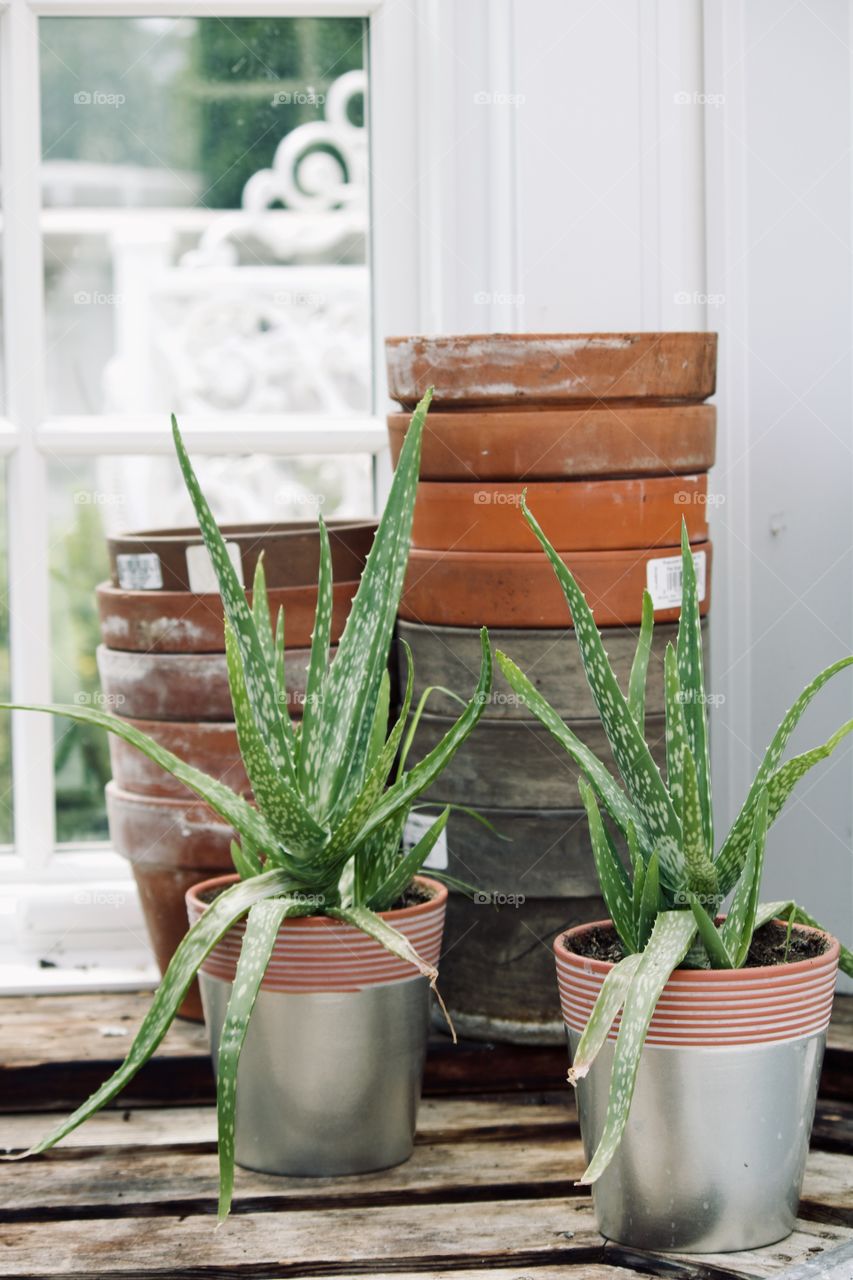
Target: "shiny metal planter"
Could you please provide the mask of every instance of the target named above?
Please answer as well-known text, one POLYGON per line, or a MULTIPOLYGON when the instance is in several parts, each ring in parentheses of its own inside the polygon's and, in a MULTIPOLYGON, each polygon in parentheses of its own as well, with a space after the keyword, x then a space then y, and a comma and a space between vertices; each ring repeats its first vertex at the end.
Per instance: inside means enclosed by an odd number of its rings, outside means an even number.
MULTIPOLYGON (((624 1245, 656 1251, 727 1252, 759 1247, 782 1239, 793 1230, 805 1165, 838 963, 838 944, 832 939, 828 951, 814 959, 760 970, 718 971, 677 971, 664 989, 647 1036, 626 1132, 611 1164, 592 1189, 601 1234, 624 1245)), ((611 965, 567 953, 561 936, 555 943, 562 1006, 572 1055, 602 982, 611 965)), ((587 1076, 577 1084, 578 1109, 585 1151, 590 1159, 604 1127, 616 1028, 587 1076)))
MULTIPOLYGON (((338 1176, 387 1168, 405 1161, 412 1152, 429 1024, 429 981, 355 929, 321 916, 287 921, 282 925, 250 1022, 239 1065, 236 1122, 236 1159, 241 1166, 265 1172, 298 1176, 338 1176)), ((239 924, 213 949, 200 972, 199 978, 214 1067, 243 931, 239 924)), ((427 963, 435 966, 440 949, 447 890, 432 880, 420 880, 434 892, 431 901, 382 915, 406 935, 427 963)), ((204 909, 199 893, 234 881, 229 877, 196 886, 186 898, 191 923, 204 909)))

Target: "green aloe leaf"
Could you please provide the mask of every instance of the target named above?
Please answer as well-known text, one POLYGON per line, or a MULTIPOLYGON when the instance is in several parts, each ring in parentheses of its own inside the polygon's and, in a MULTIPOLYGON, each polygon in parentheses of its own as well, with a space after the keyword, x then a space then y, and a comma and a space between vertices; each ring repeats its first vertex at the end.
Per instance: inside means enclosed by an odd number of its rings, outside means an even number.
POLYGON ((106 730, 137 748, 150 759, 192 790, 243 837, 265 852, 274 847, 275 841, 268 823, 247 801, 217 780, 186 763, 125 720, 108 712, 94 708, 74 705, 47 705, 0 703, 0 709, 36 711, 67 718, 80 723, 90 724, 106 730))
POLYGON ((654 610, 652 598, 647 590, 643 594, 642 612, 640 633, 629 680, 628 706, 641 734, 645 731, 645 706, 647 675, 652 643, 654 622, 654 610))
POLYGON ((688 891, 689 902, 695 919, 699 935, 706 952, 712 968, 719 969, 730 969, 735 968, 733 958, 729 954, 714 920, 706 910, 694 893, 688 891))
POLYGON ((373 911, 389 910, 405 890, 415 875, 420 871, 446 827, 450 811, 450 807, 445 807, 430 827, 421 837, 407 854, 399 860, 365 905, 373 911))
POLYGON ((586 811, 594 859, 602 894, 610 917, 628 953, 638 950, 634 926, 632 889, 630 880, 605 827, 592 788, 584 779, 580 780, 580 795, 586 811))
POLYGON ((230 623, 226 621, 225 630, 226 657, 230 691, 241 756, 259 808, 277 839, 295 857, 302 853, 315 854, 323 847, 329 835, 313 818, 300 795, 276 766, 252 714, 237 642, 230 623))
POLYGON ((642 886, 637 917, 636 933, 638 950, 644 950, 650 938, 655 920, 661 909, 660 880, 660 849, 656 848, 646 868, 642 886))
POLYGON ((273 673, 266 661, 253 616, 223 539, 200 487, 182 440, 176 419, 172 414, 173 439, 186 486, 193 504, 201 533, 215 571, 226 615, 237 637, 252 712, 261 733, 273 753, 276 766, 285 770, 292 778, 294 771, 290 744, 280 711, 273 673))
POLYGON ((371 812, 360 832, 359 843, 403 807, 409 808, 414 800, 424 792, 439 775, 476 725, 484 710, 491 689, 492 671, 491 652, 486 628, 482 628, 480 633, 481 645, 481 667, 476 690, 459 718, 430 752, 408 772, 398 779, 387 789, 371 812))
MULTIPOLYGON (((251 611, 264 660, 271 673, 283 726, 292 752, 294 747, 294 733, 289 713, 283 678, 279 671, 279 655, 276 638, 272 626, 262 553, 258 556, 253 581, 251 611)), ((283 629, 283 611, 280 607, 279 617, 283 629)), ((283 631, 281 653, 283 662, 283 631)))
MULTIPOLYGON (((829 933, 825 926, 820 923, 803 908, 791 899, 769 903, 759 904, 756 914, 755 928, 757 929, 776 918, 802 924, 829 933)), ((853 952, 840 943, 840 952, 839 967, 848 976, 853 977, 853 952)))
POLYGON ((323 721, 319 796, 322 808, 334 809, 336 815, 346 812, 363 785, 366 771, 366 757, 383 673, 385 669, 407 564, 415 495, 418 482, 422 432, 431 397, 429 390, 415 410, 400 454, 387 501, 339 646, 325 683, 322 710, 323 721))
POLYGON ((325 686, 328 674, 333 606, 333 581, 331 553, 327 528, 321 516, 319 520, 320 550, 317 606, 311 640, 311 647, 298 759, 298 779, 311 805, 318 805, 320 797, 320 781, 324 768, 323 755, 323 702, 325 686))
MULTIPOLYGON (((383 673, 367 755, 367 764, 368 770, 372 770, 381 757, 388 735, 388 730, 390 710, 390 675, 387 669, 383 673)), ((408 654, 409 664, 411 668, 411 655, 409 649, 408 654)))
POLYGON ((573 1057, 568 1076, 569 1083, 576 1085, 578 1081, 587 1075, 596 1057, 607 1040, 611 1028, 623 1005, 642 958, 641 954, 634 953, 625 957, 610 970, 603 983, 592 1012, 587 1022, 573 1057))
POLYGON ((374 912, 365 907, 329 908, 328 914, 358 929, 378 942, 390 952, 411 965, 434 986, 438 975, 438 969, 423 960, 408 939, 374 912))
MULTIPOLYGON (((635 923, 635 932, 639 914, 640 905, 646 873, 646 864, 636 836, 636 831, 633 823, 629 823, 626 836, 632 867, 633 884, 632 889, 632 911, 635 923)), ((638 949, 642 949, 641 945, 638 949)))
POLYGON ((215 899, 179 944, 125 1060, 111 1077, 53 1131, 15 1159, 48 1150, 70 1133, 119 1093, 151 1056, 161 1042, 202 962, 231 926, 258 902, 297 890, 299 887, 285 871, 274 870, 237 883, 215 899))
POLYGON ((251 842, 244 838, 240 841, 231 840, 230 849, 232 861, 237 872, 243 880, 252 876, 260 874, 263 869, 257 850, 252 847, 251 842))
POLYGON ((745 866, 734 892, 727 916, 721 927, 721 937, 727 953, 731 956, 735 968, 742 967, 746 959, 754 930, 764 862, 764 855, 768 822, 768 794, 766 789, 756 804, 752 836, 745 866))
POLYGON ((525 518, 548 556, 568 603, 588 682, 618 768, 633 803, 642 815, 643 825, 654 843, 663 835, 677 841, 680 835, 679 823, 663 780, 612 670, 591 611, 574 578, 530 512, 523 497, 522 508, 525 518))
POLYGON ((692 750, 687 746, 682 753, 682 820, 683 838, 682 845, 689 889, 704 905, 713 907, 714 915, 721 899, 719 894, 716 870, 706 844, 706 834, 698 773, 692 750))
MULTIPOLYGON (((787 712, 774 736, 754 779, 744 804, 720 851, 717 862, 721 891, 726 895, 730 892, 742 871, 751 837, 755 806, 762 790, 776 771, 791 735, 812 699, 831 678, 853 664, 852 656, 840 660, 826 668, 809 684, 787 712)), ((811 760, 803 769, 804 774, 812 764, 826 757, 850 728, 849 723, 822 746, 797 758, 802 761, 811 760)), ((802 772, 795 776, 796 770, 785 776, 792 779, 778 808, 771 788, 770 818, 772 822, 802 772)), ((777 794, 781 795, 785 784, 777 784, 777 794)))
POLYGON ((682 520, 681 538, 682 554, 682 602, 677 641, 677 664, 687 738, 695 763, 706 848, 713 852, 714 841, 709 744, 708 740, 702 647, 701 625, 695 567, 687 532, 686 521, 682 520))
POLYGON ((578 765, 594 788, 600 800, 621 831, 627 836, 628 826, 632 824, 638 837, 646 831, 642 816, 608 770, 585 744, 569 728, 527 677, 506 654, 498 650, 495 655, 498 666, 511 687, 578 765))
POLYGON ((682 814, 683 794, 683 754, 687 744, 687 733, 682 704, 682 697, 677 667, 677 659, 674 647, 669 642, 666 647, 664 665, 666 732, 665 736, 667 767, 667 783, 676 813, 680 819, 682 814))
POLYGON ((239 958, 221 1034, 217 1060, 217 1119, 220 1186, 219 1192, 218 1218, 220 1223, 228 1216, 233 1194, 237 1082, 239 1061, 252 1012, 282 921, 287 917, 307 914, 309 908, 285 898, 274 898, 255 903, 249 911, 239 958))
POLYGON ((642 954, 625 999, 614 1053, 608 1105, 602 1135, 592 1159, 581 1180, 585 1184, 594 1183, 607 1168, 620 1142, 628 1117, 645 1036, 659 998, 671 974, 681 963, 690 947, 696 932, 696 924, 692 914, 685 911, 669 911, 658 914, 647 947, 642 954))

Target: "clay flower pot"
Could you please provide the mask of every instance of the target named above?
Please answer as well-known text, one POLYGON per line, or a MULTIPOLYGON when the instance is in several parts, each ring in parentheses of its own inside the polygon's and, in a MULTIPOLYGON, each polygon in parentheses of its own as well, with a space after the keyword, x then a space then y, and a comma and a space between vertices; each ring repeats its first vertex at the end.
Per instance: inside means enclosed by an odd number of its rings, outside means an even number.
MULTIPOLYGON (((130 720, 135 727, 189 764, 222 782, 234 791, 249 795, 251 790, 239 750, 235 725, 231 722, 130 720)), ((109 746, 113 780, 119 788, 138 795, 190 797, 195 794, 136 748, 114 735, 110 735, 109 746)))
MULTIPOLYGON (((567 604, 547 557, 533 552, 502 553, 412 550, 398 615, 409 621, 460 627, 565 628, 570 615, 567 604)), ((650 550, 570 552, 563 557, 587 599, 598 627, 637 626, 641 620, 643 591, 651 581, 661 587, 656 599, 655 620, 661 622, 676 622, 680 611, 680 551, 677 546, 650 550)), ((711 541, 693 545, 699 560, 696 576, 705 576, 705 590, 700 603, 700 614, 706 614, 710 605, 711 541)))
MULTIPOLYGON (((423 432, 420 474, 422 479, 462 481, 526 481, 602 477, 626 477, 657 474, 692 474, 707 471, 715 461, 716 411, 714 405, 630 406, 600 404, 590 408, 529 409, 451 412, 431 410, 423 432)), ((392 457, 396 465, 410 418, 405 412, 387 416, 392 457)))
POLYGON ((396 337, 385 340, 390 396, 405 407, 413 408, 429 386, 433 385, 435 406, 467 407, 508 405, 520 402, 552 405, 614 399, 624 401, 651 399, 662 402, 702 401, 714 393, 717 339, 715 333, 660 333, 544 334, 498 334, 396 337))
MULTIPOLYGON (((664 988, 647 1035, 626 1131, 610 1165, 592 1189, 599 1229, 608 1238, 634 1248, 712 1253, 756 1248, 782 1239, 794 1227, 839 959, 839 942, 817 931, 795 925, 795 932, 826 940, 826 950, 812 959, 769 967, 732 970, 676 970, 664 988)), ((572 1054, 612 964, 567 950, 566 944, 592 929, 613 929, 607 920, 563 933, 554 943, 562 1008, 572 1054)), ((581 1130, 588 1158, 601 1139, 618 1018, 609 1038, 577 1092, 581 1130)))
MULTIPOLYGON (((234 871, 229 846, 235 834, 197 798, 188 798, 135 795, 119 788, 114 781, 106 785, 106 800, 111 842, 116 851, 130 862, 154 953, 160 972, 164 973, 187 928, 184 894, 201 879, 234 871)), ((197 982, 193 983, 180 1009, 181 1016, 200 1022, 203 1016, 197 982)))
MULTIPOLYGON (((273 1173, 307 1176, 334 1176, 387 1168, 408 1159, 412 1149, 429 1022, 429 983, 411 967, 355 928, 319 915, 286 920, 282 925, 251 1018, 239 1064, 236 1127, 236 1160, 246 1167, 273 1173)), ((204 961, 199 976, 214 1065, 244 932, 243 922, 232 928, 204 961)), ((418 904, 381 915, 408 938, 425 961, 438 965, 448 890, 434 881, 418 876, 416 883, 431 896, 418 904)), ((237 881, 233 875, 197 885, 186 896, 190 925, 201 917, 207 896, 237 881)))
POLYGON ((617 550, 675 545, 679 542, 682 517, 686 520, 691 542, 707 539, 707 475, 667 476, 612 480, 515 483, 421 481, 418 487, 412 534, 413 548, 465 552, 536 552, 540 545, 521 513, 521 496, 526 487, 528 505, 556 545, 565 551, 617 550))
MULTIPOLYGON (((515 630, 496 628, 489 631, 492 648, 504 651, 529 677, 537 689, 561 717, 575 721, 598 720, 598 713, 592 698, 573 630, 515 630)), ((427 626, 399 620, 397 658, 399 670, 405 671, 405 657, 400 642, 405 640, 412 650, 414 674, 413 702, 416 706, 427 687, 434 688, 429 701, 430 713, 454 717, 458 703, 449 693, 469 698, 480 653, 480 640, 478 628, 427 626)), ((665 646, 676 641, 678 627, 672 624, 655 626, 646 685, 646 714, 663 714, 665 709, 663 678, 665 646)), ((495 669, 492 691, 483 712, 484 720, 531 719, 536 718, 506 682, 499 668, 495 669)), ((625 627, 604 631, 602 638, 610 661, 622 688, 626 690, 637 644, 637 631, 625 627)))
MULTIPOLYGON (((224 652, 223 606, 220 595, 214 592, 197 595, 181 591, 126 591, 103 582, 96 589, 102 637, 108 648, 141 652, 174 653, 199 653, 224 652)), ((284 588, 271 588, 268 593, 273 626, 280 606, 285 610, 287 646, 295 648, 310 648, 318 588, 316 584, 284 588)), ((340 638, 358 582, 354 580, 335 583, 331 638, 334 645, 340 638)), ((247 598, 251 604, 252 593, 247 591, 247 598)))
MULTIPOLYGON (((215 579, 198 527, 147 530, 107 537, 113 586, 129 589, 205 592, 215 590, 215 579)), ((275 524, 223 525, 221 530, 246 587, 251 586, 257 561, 262 553, 267 587, 306 586, 317 582, 319 570, 319 528, 316 520, 275 524)), ((328 520, 333 577, 342 581, 359 579, 378 524, 376 521, 328 520)))
MULTIPOLYGON (((110 707, 120 714, 136 720, 229 722, 233 714, 224 653, 163 654, 110 649, 100 644, 96 652, 101 689, 110 707)), ((310 649, 289 649, 285 650, 285 672, 290 715, 301 714, 305 696, 310 649)), ((330 661, 337 650, 331 649, 330 661)))

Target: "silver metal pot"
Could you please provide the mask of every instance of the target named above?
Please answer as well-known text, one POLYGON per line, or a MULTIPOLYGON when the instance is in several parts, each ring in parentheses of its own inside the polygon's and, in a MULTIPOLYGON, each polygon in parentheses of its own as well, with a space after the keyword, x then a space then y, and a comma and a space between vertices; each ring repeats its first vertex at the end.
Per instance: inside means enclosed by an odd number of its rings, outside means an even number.
MULTIPOLYGON (((780 1043, 719 1047, 644 1046, 626 1133, 608 1169, 593 1186, 593 1198, 600 1231, 606 1238, 641 1249, 665 1251, 718 1252, 752 1249, 782 1239, 793 1230, 806 1161, 826 1035, 822 1032, 780 1043)), ((609 1040, 577 1089, 580 1124, 587 1159, 591 1158, 604 1126, 614 1046, 609 1040)), ((569 1029, 570 1049, 573 1055, 581 1035, 569 1029)))
MULTIPOLYGON (((260 989, 239 1062, 236 1115, 236 1161, 245 1168, 279 1174, 310 1176, 332 1176, 367 1172, 399 1164, 411 1156, 427 1042, 430 992, 426 978, 416 977, 347 993, 322 992, 299 994, 260 989)), ((215 1070, 218 1046, 232 984, 201 971, 199 981, 215 1070)))

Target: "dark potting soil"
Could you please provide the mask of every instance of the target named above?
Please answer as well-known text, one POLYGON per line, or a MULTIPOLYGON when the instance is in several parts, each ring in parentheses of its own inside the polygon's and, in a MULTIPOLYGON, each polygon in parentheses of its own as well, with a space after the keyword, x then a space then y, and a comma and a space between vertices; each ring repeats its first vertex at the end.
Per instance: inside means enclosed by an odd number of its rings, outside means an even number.
MULTIPOLYGON (((804 934, 795 928, 791 933, 789 942, 787 927, 772 921, 755 932, 745 966, 749 968, 770 967, 817 957, 825 952, 828 944, 824 939, 813 934, 804 934)), ((574 954, 615 964, 624 958, 625 950, 613 926, 596 928, 563 943, 566 949, 574 954)))

